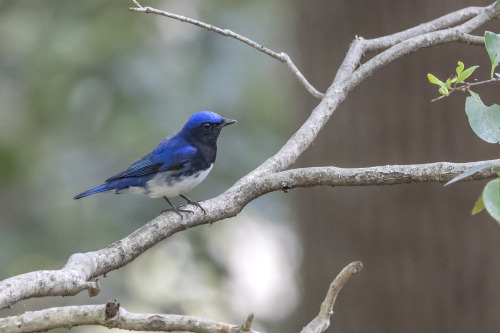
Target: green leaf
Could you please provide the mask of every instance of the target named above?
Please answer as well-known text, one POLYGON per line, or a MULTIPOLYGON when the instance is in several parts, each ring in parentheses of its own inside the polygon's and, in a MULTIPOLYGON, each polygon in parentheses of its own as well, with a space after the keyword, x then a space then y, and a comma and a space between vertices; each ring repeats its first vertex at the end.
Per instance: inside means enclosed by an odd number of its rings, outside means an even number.
POLYGON ((494 4, 494 8, 498 10, 499 8, 500 10, 500 0, 497 0, 495 6, 494 4))
POLYGON ((458 67, 456 69, 456 74, 458 75, 463 71, 464 67, 464 66, 463 62, 459 61, 458 62, 458 67))
MULTIPOLYGON (((493 78, 494 71, 495 69, 498 65, 500 61, 500 35, 492 32, 486 31, 484 36, 485 40, 485 46, 491 60, 492 69, 491 70, 491 78, 493 78)), ((497 3, 496 7, 497 5, 498 7, 498 1, 497 3)))
POLYGON ((481 193, 481 195, 477 200, 473 208, 471 216, 472 215, 474 215, 484 210, 485 209, 485 205, 483 200, 483 196, 481 193))
POLYGON ((483 104, 480 98, 477 94, 470 91, 471 95, 466 100, 465 110, 468 117, 470 125, 473 131, 483 140, 490 143, 496 143, 500 142, 500 105, 495 104, 489 107, 483 104))
POLYGON ((428 73, 427 75, 428 79, 430 82, 430 83, 439 85, 444 86, 444 83, 432 74, 428 73))
POLYGON ((448 96, 449 94, 449 93, 448 89, 444 86, 442 86, 439 90, 439 94, 440 92, 443 96, 444 95, 448 96))
POLYGON ((447 80, 445 85, 447 88, 451 88, 451 84, 455 83, 457 79, 456 77, 452 78, 451 78, 447 80))
POLYGON ((469 77, 479 66, 473 66, 461 72, 457 77, 456 83, 460 83, 469 77))
POLYGON ((445 184, 444 186, 446 186, 459 181, 468 177, 486 168, 490 167, 494 165, 493 163, 485 163, 473 167, 455 177, 445 184))
POLYGON ((488 182, 484 189, 482 194, 484 205, 489 214, 498 222, 500 223, 500 179, 496 179, 488 182))

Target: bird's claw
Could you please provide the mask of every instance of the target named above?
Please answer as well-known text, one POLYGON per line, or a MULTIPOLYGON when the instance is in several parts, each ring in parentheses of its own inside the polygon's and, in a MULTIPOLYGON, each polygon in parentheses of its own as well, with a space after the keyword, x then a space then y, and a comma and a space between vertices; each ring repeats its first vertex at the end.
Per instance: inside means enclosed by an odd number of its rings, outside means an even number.
POLYGON ((206 215, 206 211, 199 203, 195 201, 190 199, 187 197, 183 195, 179 195, 183 198, 189 203, 187 204, 190 204, 197 207, 203 211, 204 215, 206 215))
MULTIPOLYGON (((189 210, 185 209, 180 209, 172 205, 170 201, 169 201, 167 197, 163 197, 165 200, 171 207, 170 209, 162 210, 162 214, 168 211, 173 211, 178 214, 181 218, 182 221, 183 217, 180 213, 181 212, 194 214, 194 211, 189 210)), ((179 195, 183 198, 190 204, 199 208, 203 211, 204 215, 206 215, 206 212, 204 208, 197 202, 190 199, 183 195, 179 195)))

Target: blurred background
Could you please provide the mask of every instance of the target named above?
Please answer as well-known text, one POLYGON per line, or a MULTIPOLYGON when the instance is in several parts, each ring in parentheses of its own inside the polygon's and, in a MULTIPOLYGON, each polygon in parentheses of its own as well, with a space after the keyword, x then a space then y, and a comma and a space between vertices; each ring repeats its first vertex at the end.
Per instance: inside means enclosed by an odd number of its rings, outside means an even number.
MULTIPOLYGON (((199 201, 219 194, 278 150, 319 103, 299 85, 285 65, 239 42, 165 17, 128 12, 131 1, 81 1, 0 1, 0 280, 33 270, 61 268, 72 253, 97 250, 124 237, 158 215, 166 203, 141 196, 102 194, 75 201, 73 196, 100 183, 150 151, 163 138, 178 131, 192 113, 206 109, 239 121, 221 134, 217 164, 208 178, 188 196, 199 201)), ((497 331, 500 326, 500 264, 496 255, 500 249, 500 226, 484 213, 473 217, 469 214, 485 182, 457 184, 444 188, 439 184, 419 184, 385 187, 297 189, 289 193, 271 193, 252 202, 237 217, 179 233, 155 246, 132 263, 100 279, 102 293, 91 299, 85 292, 75 297, 29 300, 0 311, 1 317, 47 307, 80 304, 101 304, 115 297, 127 310, 137 312, 189 314, 239 324, 251 312, 257 313, 255 329, 271 332, 296 332, 316 315, 331 280, 349 262, 360 259, 366 268, 348 283, 336 302, 332 330, 351 332, 446 332, 497 331)), ((452 44, 419 51, 392 63, 363 82, 352 93, 296 165, 354 167, 446 161, 457 162, 497 158, 497 147, 480 141, 469 128, 464 109, 465 96, 455 95, 437 103, 429 103, 438 93, 425 79, 428 71, 443 79, 453 73, 459 59, 467 66, 480 65, 474 77, 488 78, 490 61, 484 48, 452 44)), ((306 76, 321 92, 326 90, 355 35, 372 38, 400 31, 469 5, 485 6, 489 1, 395 1, 300 0, 288 1, 168 0, 142 3, 236 31, 274 50, 287 52, 306 76)), ((487 104, 499 103, 498 84, 475 89, 487 104)), ((498 19, 476 33, 500 32, 498 19)), ((109 332, 106 328, 86 327, 72 329, 77 332, 109 332)))

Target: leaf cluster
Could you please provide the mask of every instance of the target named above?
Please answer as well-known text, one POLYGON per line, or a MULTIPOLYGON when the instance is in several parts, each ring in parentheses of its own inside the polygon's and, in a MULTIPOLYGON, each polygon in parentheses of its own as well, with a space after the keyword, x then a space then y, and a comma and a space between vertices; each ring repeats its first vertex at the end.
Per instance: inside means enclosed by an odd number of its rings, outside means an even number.
MULTIPOLYGON (((468 117, 470 125, 475 134, 483 140, 489 143, 500 143, 500 105, 496 104, 487 107, 481 100, 480 95, 470 90, 470 86, 475 84, 467 83, 465 80, 470 77, 478 66, 473 66, 466 69, 463 63, 460 60, 456 69, 456 75, 454 75, 444 82, 440 80, 435 76, 429 73, 428 78, 431 83, 439 86, 439 93, 443 96, 447 96, 452 92, 459 90, 469 92, 470 96, 466 98, 465 111, 468 117)), ((485 187, 481 195, 477 200, 472 211, 473 215, 485 210, 500 224, 500 177, 489 182, 485 187)), ((477 83, 476 84, 492 82, 500 80, 500 74, 494 72, 500 62, 500 34, 496 34, 492 32, 486 31, 484 36, 486 52, 488 52, 491 62, 491 67, 490 80, 477 83)), ((497 166, 487 163, 472 168, 454 178, 445 185, 448 185, 468 177, 484 169, 497 166)), ((500 7, 500 0, 494 5, 500 7)))
POLYGON ((479 66, 474 66, 467 68, 465 71, 463 62, 458 61, 458 66, 456 69, 456 75, 453 75, 444 82, 438 79, 437 77, 430 73, 427 74, 430 83, 435 84, 439 86, 439 93, 446 96, 450 94, 450 89, 457 90, 466 85, 464 85, 457 87, 457 84, 463 83, 479 66))

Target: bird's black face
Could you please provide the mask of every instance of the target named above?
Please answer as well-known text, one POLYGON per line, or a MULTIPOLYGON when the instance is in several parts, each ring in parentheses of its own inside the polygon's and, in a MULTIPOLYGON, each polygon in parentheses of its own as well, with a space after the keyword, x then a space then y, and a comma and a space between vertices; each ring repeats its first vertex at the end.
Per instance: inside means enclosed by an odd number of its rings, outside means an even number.
POLYGON ((190 134, 195 140, 200 141, 206 144, 210 145, 215 144, 221 131, 223 127, 237 122, 234 120, 222 118, 221 122, 204 122, 195 127, 191 129, 190 134))

